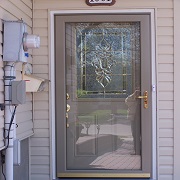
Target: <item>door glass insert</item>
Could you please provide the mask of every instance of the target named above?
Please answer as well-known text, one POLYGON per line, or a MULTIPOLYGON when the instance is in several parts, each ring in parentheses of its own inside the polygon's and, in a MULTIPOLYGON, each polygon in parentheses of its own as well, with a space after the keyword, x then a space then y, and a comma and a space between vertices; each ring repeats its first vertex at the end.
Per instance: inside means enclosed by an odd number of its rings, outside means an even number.
POLYGON ((77 71, 78 82, 77 85, 77 98, 120 98, 132 94, 135 88, 135 83, 139 83, 133 78, 139 78, 139 73, 135 75, 135 72, 137 72, 140 64, 140 22, 134 22, 130 23, 77 23, 75 27, 76 33, 76 43, 77 71))
POLYGON ((140 22, 123 22, 97 23, 66 23, 66 90, 70 97, 67 101, 67 104, 70 105, 70 110, 67 114, 66 147, 66 169, 69 170, 133 170, 142 170, 141 143, 141 101, 136 98, 140 95, 141 87, 141 71, 140 22))

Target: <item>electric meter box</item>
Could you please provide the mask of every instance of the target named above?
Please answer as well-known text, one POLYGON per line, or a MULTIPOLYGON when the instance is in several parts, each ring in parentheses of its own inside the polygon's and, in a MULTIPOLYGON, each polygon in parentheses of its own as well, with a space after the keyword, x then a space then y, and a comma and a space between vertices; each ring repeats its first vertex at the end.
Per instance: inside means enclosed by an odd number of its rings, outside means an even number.
POLYGON ((26 103, 26 82, 23 80, 19 81, 12 81, 11 87, 12 85, 11 92, 12 100, 11 102, 13 105, 24 104, 26 103))
POLYGON ((26 31, 26 24, 21 21, 5 21, 4 24, 4 34, 3 51, 3 61, 7 61, 18 62, 16 61, 23 62, 27 62, 27 59, 28 53, 24 51, 23 44, 23 38, 24 34, 26 31))

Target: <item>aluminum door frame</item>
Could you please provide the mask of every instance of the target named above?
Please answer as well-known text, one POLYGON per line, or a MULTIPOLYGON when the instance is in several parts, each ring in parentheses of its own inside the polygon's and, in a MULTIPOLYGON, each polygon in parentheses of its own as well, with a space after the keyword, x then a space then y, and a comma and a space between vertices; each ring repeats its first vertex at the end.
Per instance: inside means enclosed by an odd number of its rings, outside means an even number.
POLYGON ((50 10, 49 13, 49 23, 50 27, 49 30, 50 39, 49 37, 50 51, 50 77, 51 81, 50 88, 50 93, 51 99, 49 100, 50 110, 50 120, 51 118, 50 125, 50 153, 51 151, 50 158, 51 171, 50 173, 52 178, 54 179, 57 177, 56 174, 56 157, 55 150, 56 152, 55 131, 55 93, 54 95, 55 89, 55 80, 54 71, 55 67, 54 63, 55 55, 54 50, 55 46, 54 41, 55 43, 54 28, 54 24, 55 15, 79 14, 85 13, 92 14, 97 14, 95 13, 104 14, 145 14, 149 13, 151 18, 150 20, 151 28, 151 58, 152 62, 151 65, 152 75, 151 79, 152 91, 153 91, 152 96, 152 127, 153 125, 152 132, 152 143, 153 147, 152 154, 152 178, 156 180, 157 174, 157 170, 156 166, 157 162, 157 121, 156 123, 157 115, 157 110, 156 112, 157 104, 157 94, 156 90, 157 84, 156 86, 157 81, 156 78, 157 74, 156 65, 157 65, 156 58, 156 27, 155 18, 156 10, 152 8, 153 9, 118 9, 112 10, 106 9, 92 10, 84 9, 86 10, 78 10, 74 9, 70 10, 65 8, 66 9, 60 10, 50 10))

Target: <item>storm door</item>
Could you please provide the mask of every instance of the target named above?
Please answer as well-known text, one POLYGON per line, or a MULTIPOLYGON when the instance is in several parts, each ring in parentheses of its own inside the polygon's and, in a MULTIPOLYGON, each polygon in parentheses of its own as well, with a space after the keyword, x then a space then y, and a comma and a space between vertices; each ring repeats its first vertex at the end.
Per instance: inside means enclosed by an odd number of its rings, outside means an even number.
POLYGON ((55 20, 56 58, 55 62, 56 92, 56 131, 57 177, 64 177, 142 177, 147 178, 151 177, 151 151, 152 146, 151 138, 152 124, 151 113, 151 77, 150 34, 149 15, 78 15, 56 16, 55 20))

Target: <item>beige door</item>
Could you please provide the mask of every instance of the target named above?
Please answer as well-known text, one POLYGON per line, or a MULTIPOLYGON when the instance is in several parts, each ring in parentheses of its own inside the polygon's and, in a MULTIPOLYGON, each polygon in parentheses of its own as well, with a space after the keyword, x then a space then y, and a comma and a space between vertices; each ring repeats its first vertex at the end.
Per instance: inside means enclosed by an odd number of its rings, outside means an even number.
POLYGON ((152 155, 152 142, 151 133, 152 129, 151 104, 151 68, 150 45, 150 18, 149 14, 133 15, 78 15, 68 15, 56 16, 55 20, 56 58, 55 62, 56 92, 56 110, 57 172, 57 177, 142 177, 147 178, 151 177, 152 155))

